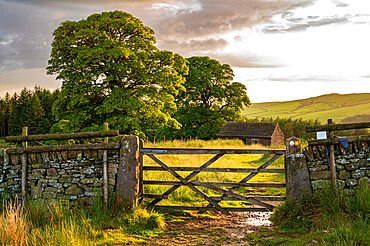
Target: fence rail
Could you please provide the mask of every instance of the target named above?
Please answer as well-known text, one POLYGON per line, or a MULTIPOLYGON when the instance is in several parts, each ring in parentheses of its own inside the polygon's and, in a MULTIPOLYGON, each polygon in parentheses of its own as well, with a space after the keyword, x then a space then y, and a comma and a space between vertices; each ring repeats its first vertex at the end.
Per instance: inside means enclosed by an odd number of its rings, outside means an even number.
POLYGON ((10 154, 22 154, 39 153, 46 152, 63 151, 67 151, 88 150, 103 150, 116 149, 120 149, 120 144, 116 143, 99 143, 95 144, 85 144, 65 145, 61 145, 41 146, 27 147, 7 148, 5 153, 10 154))
POLYGON ((5 141, 8 142, 18 142, 37 141, 58 140, 80 139, 83 138, 93 138, 108 137, 119 136, 119 131, 117 130, 111 130, 109 131, 85 132, 73 133, 55 134, 33 135, 10 136, 5 137, 5 141))
POLYGON ((183 154, 274 154, 281 155, 286 153, 286 149, 217 149, 195 148, 141 148, 139 153, 148 154, 183 154))
MULTIPOLYGON (((259 169, 239 168, 210 168, 190 167, 171 167, 172 170, 177 171, 185 171, 206 172, 225 172, 244 173, 285 173, 285 169, 259 169)), ((165 169, 161 167, 155 166, 145 166, 144 165, 143 170, 150 171, 165 171, 165 169)))
MULTIPOLYGON (((327 145, 339 145, 339 139, 337 138, 329 138, 329 139, 311 140, 307 141, 310 146, 327 145)), ((370 141, 370 136, 360 136, 356 137, 347 137, 349 143, 363 142, 370 141)))
POLYGON ((319 126, 307 126, 306 128, 306 132, 328 131, 343 130, 359 129, 366 128, 370 128, 370 122, 364 122, 362 123, 343 124, 331 124, 319 126))
MULTIPOLYGON (((224 187, 268 187, 283 188, 287 185, 284 183, 277 183, 279 182, 271 183, 259 182, 255 183, 251 183, 249 182, 245 183, 229 182, 202 182, 202 184, 224 187)), ((149 185, 170 185, 187 186, 189 182, 191 184, 192 184, 196 186, 203 186, 201 185, 195 181, 190 181, 186 183, 186 184, 180 181, 164 181, 148 180, 144 180, 143 183, 149 185)))

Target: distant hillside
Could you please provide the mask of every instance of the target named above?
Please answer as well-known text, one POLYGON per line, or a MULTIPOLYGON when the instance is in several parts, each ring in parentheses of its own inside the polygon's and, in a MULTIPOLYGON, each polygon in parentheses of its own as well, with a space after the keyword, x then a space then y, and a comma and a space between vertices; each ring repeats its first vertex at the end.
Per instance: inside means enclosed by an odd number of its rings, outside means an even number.
POLYGON ((370 93, 362 93, 360 94, 332 94, 298 100, 281 102, 272 102, 252 104, 251 108, 247 108, 242 112, 242 116, 246 116, 249 118, 277 117, 284 118, 290 118, 294 119, 301 118, 305 120, 313 119, 313 120, 317 119, 322 123, 326 123, 329 118, 333 119, 334 122, 339 123, 355 123, 359 122, 370 121, 370 93))

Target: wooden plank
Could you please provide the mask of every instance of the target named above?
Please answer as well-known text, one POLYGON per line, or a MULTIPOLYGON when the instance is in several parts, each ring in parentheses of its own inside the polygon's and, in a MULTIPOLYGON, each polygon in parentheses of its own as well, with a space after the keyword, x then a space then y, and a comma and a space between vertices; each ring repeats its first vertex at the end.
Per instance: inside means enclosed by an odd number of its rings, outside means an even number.
POLYGON ((8 148, 5 150, 7 154, 18 154, 39 153, 44 152, 63 151, 84 150, 93 150, 118 149, 120 148, 120 144, 116 143, 100 143, 96 144, 87 144, 65 145, 60 145, 44 146, 40 146, 21 148, 8 148))
POLYGON ((153 160, 160 165, 175 177, 180 180, 183 184, 187 186, 199 195, 204 199, 206 200, 220 211, 223 213, 228 215, 230 213, 229 212, 221 207, 218 203, 211 199, 204 193, 197 188, 192 184, 187 181, 189 180, 187 180, 177 173, 170 168, 164 163, 152 154, 147 155, 153 160))
MULTIPOLYGON (((308 144, 311 146, 326 145, 332 145, 330 144, 338 145, 340 144, 338 138, 332 138, 330 139, 312 140, 308 140, 308 144)), ((347 137, 349 143, 362 142, 366 142, 370 141, 370 136, 358 136, 356 137, 347 137)))
POLYGON ((286 149, 216 149, 196 148, 144 148, 140 149, 141 154, 142 153, 149 153, 152 151, 157 151, 156 155, 157 154, 171 154, 169 155, 176 154, 276 154, 281 155, 286 153, 286 149))
POLYGON ((91 138, 108 137, 119 136, 119 131, 117 130, 110 130, 112 131, 106 131, 88 132, 70 133, 58 134, 54 134, 32 135, 10 136, 6 136, 5 139, 6 142, 14 142, 35 141, 57 140, 79 139, 82 138, 91 138))
MULTIPOLYGON (((23 153, 21 156, 21 171, 22 169, 21 176, 21 198, 23 202, 25 202, 27 197, 27 163, 28 163, 27 159, 27 154, 23 153)), ((22 130, 22 134, 26 136, 28 133, 28 127, 23 127, 22 130)), ((25 141, 21 143, 23 148, 27 148, 29 142, 25 141)))
POLYGON ((145 198, 149 198, 162 199, 168 199, 168 195, 152 194, 143 194, 141 195, 145 198))
MULTIPOLYGON (((169 206, 161 205, 157 205, 154 207, 160 209, 177 210, 196 211, 203 211, 201 210, 210 211, 218 211, 216 208, 212 207, 202 207, 182 206, 169 206)), ((226 210, 232 212, 269 212, 269 210, 265 208, 261 207, 244 207, 246 208, 238 207, 225 207, 226 210)))
MULTIPOLYGON (((253 198, 260 201, 285 201, 286 199, 286 197, 284 196, 244 196, 248 198, 253 198)), ((223 196, 212 196, 211 198, 216 201, 240 201, 240 199, 234 198, 235 197, 223 196)))
MULTIPOLYGON (((210 168, 190 167, 171 167, 172 170, 177 171, 187 171, 208 172, 226 172, 245 173, 285 173, 285 169, 258 169, 238 168, 210 168)), ((148 171, 165 171, 162 167, 154 166, 145 166, 144 165, 143 170, 148 171)))
MULTIPOLYGON (((222 154, 217 154, 201 166, 201 168, 205 168, 209 166, 223 156, 222 154)), ((168 195, 170 194, 180 187, 181 187, 182 183, 180 181, 179 183, 181 184, 177 184, 172 187, 164 193, 162 194, 164 195, 168 195)), ((184 178, 187 180, 189 180, 193 178, 198 174, 201 173, 198 171, 194 171, 196 172, 193 172, 186 177, 184 178)), ((150 204, 150 206, 154 206, 157 203, 161 201, 161 199, 154 199, 150 204)), ((143 181, 143 184, 145 184, 145 181, 143 181)))
POLYGON ((219 188, 215 186, 198 181, 191 181, 191 183, 195 185, 204 187, 221 193, 225 195, 233 197, 238 199, 242 201, 247 201, 255 204, 261 206, 265 207, 270 211, 272 211, 274 207, 271 205, 250 197, 248 198, 242 195, 234 193, 231 191, 219 188))
POLYGON ((143 184, 146 185, 164 185, 179 186, 179 187, 185 185, 182 182, 178 181, 164 181, 148 180, 143 180, 143 184))
POLYGON ((306 128, 306 132, 328 131, 343 130, 359 129, 366 128, 370 128, 370 122, 364 122, 362 123, 341 124, 336 124, 317 126, 307 126, 306 128))
MULTIPOLYGON (((259 182, 261 183, 249 183, 251 182, 246 183, 228 182, 203 182, 203 183, 212 185, 216 186, 227 187, 268 187, 283 188, 287 185, 285 183, 281 183, 275 182, 277 183, 265 183, 259 182)), ((180 185, 185 185, 181 182, 177 181, 159 181, 149 180, 145 180, 142 182, 146 185, 171 185, 175 186, 180 185)))

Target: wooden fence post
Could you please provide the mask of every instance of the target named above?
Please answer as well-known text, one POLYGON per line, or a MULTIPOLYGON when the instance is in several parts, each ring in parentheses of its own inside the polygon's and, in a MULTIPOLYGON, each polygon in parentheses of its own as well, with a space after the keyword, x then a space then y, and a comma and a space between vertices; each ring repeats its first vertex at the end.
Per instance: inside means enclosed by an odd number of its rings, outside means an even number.
MULTIPOLYGON (((103 153, 103 201, 105 206, 109 205, 108 204, 108 165, 108 150, 104 150, 103 153)), ((109 127, 107 122, 104 122, 103 129, 103 131, 108 131, 108 129, 109 127)), ((108 143, 108 137, 105 137, 104 139, 104 143, 108 143)))
MULTIPOLYGON (((330 167, 332 180, 332 185, 335 192, 337 192, 337 188, 336 173, 336 165, 335 160, 334 145, 330 143, 329 150, 330 167)), ((333 133, 330 129, 328 132, 328 136, 330 140, 333 139, 333 133)), ((332 119, 328 119, 328 125, 334 124, 333 123, 332 119)))
MULTIPOLYGON (((26 201, 27 191, 26 189, 27 185, 27 154, 25 153, 21 155, 22 168, 21 166, 22 171, 21 176, 21 198, 24 203, 26 201)), ((28 135, 28 127, 23 127, 22 130, 22 135, 28 135)), ((28 144, 28 142, 26 141, 21 143, 23 148, 27 148, 28 144)))

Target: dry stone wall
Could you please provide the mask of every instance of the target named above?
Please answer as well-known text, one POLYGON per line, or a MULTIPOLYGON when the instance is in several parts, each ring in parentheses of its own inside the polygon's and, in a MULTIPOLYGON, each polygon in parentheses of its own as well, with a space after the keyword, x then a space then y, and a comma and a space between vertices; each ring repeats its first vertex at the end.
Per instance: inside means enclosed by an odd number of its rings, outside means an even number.
MULTIPOLYGON (((352 194, 362 179, 370 183, 370 153, 369 149, 370 143, 365 141, 361 142, 350 143, 348 149, 345 148, 339 145, 334 145, 335 161, 336 165, 337 187, 339 190, 343 190, 345 194, 352 194)), ((314 192, 322 188, 331 184, 331 176, 330 167, 328 163, 327 152, 324 146, 308 146, 303 149, 303 153, 306 157, 307 164, 311 186, 314 192)))
MULTIPOLYGON (((72 151, 50 152, 27 155, 27 194, 34 199, 46 198, 59 199, 74 203, 78 200, 90 200, 91 198, 103 196, 103 150, 86 150, 82 151, 72 151)), ((5 197, 16 194, 21 195, 21 155, 8 155, 5 150, 0 150, 0 196, 5 197)), ((108 150, 108 176, 109 190, 110 194, 114 192, 117 180, 117 174, 119 163, 120 154, 119 150, 108 150)))

